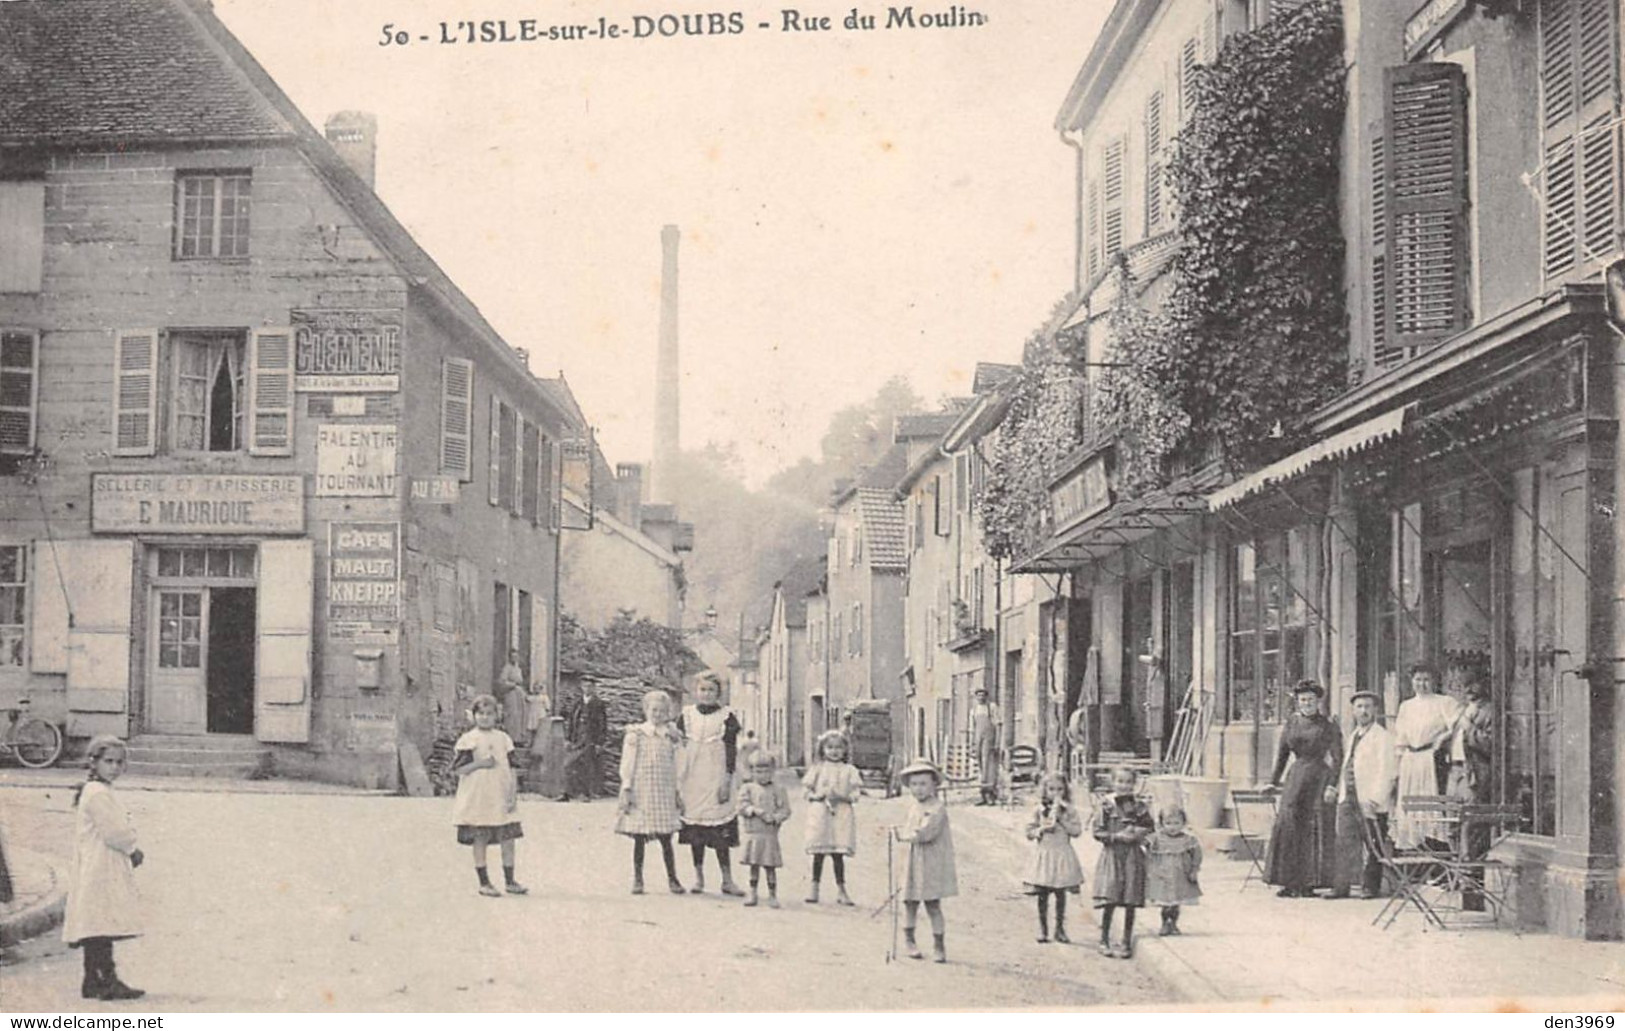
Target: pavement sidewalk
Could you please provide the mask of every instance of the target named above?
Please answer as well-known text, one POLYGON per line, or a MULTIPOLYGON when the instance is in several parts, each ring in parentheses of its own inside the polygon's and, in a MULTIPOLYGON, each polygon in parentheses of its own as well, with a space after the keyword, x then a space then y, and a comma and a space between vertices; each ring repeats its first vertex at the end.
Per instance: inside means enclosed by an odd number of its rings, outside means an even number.
POLYGON ((44 933, 61 923, 64 908, 66 875, 50 859, 34 851, 20 847, 8 839, 5 845, 6 864, 12 880, 13 896, 9 902, 0 903, 0 947, 7 947, 44 933))
MULTIPOLYGON (((1146 907, 1136 918, 1136 959, 1180 994, 1180 1001, 1218 1008, 1248 1008, 1284 1004, 1297 1008, 1354 1009, 1555 1009, 1560 1001, 1584 1000, 1586 1009, 1625 1007, 1625 946, 1486 927, 1443 931, 1428 929, 1415 911, 1404 912, 1387 932, 1371 925, 1382 901, 1279 898, 1255 878, 1242 890, 1248 865, 1211 851, 1203 858, 1201 904, 1183 909, 1178 937, 1158 938, 1159 910, 1146 907)), ((1009 844, 1011 879, 1019 881, 1030 855, 1024 833, 1030 801, 1012 808, 953 807, 954 823, 982 836, 1000 837, 1009 844)), ((1076 842, 1087 880, 1077 907, 1097 918, 1088 901, 1099 847, 1087 834, 1076 842)), ((1098 923, 1072 932, 1079 943, 1098 937, 1098 923)), ((1028 919, 1037 927, 1030 900, 1028 919)))
MULTIPOLYGON (((384 796, 398 794, 392 790, 369 789, 304 780, 277 778, 259 780, 201 777, 124 775, 117 780, 119 792, 141 791, 248 794, 362 795, 384 796)), ((44 769, 0 768, 0 788, 76 788, 86 780, 86 772, 83 766, 58 766, 44 769)))

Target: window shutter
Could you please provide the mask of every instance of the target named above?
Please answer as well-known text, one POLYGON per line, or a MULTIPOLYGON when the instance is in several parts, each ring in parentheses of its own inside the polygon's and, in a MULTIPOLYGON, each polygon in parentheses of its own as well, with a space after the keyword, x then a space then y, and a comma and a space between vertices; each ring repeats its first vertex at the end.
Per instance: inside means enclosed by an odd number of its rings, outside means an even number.
POLYGON ((1386 195, 1387 185, 1385 143, 1382 122, 1376 122, 1370 129, 1369 169, 1371 180, 1369 236, 1370 242, 1370 327, 1373 363, 1379 369, 1385 369, 1405 359, 1404 351, 1389 347, 1388 340, 1386 218, 1386 195))
POLYGON ((7 330, 0 333, 0 453, 29 455, 35 447, 38 380, 38 333, 31 330, 7 330))
POLYGON ((1467 323, 1466 286, 1465 84, 1461 67, 1447 63, 1418 63, 1389 68, 1386 73, 1385 142, 1386 191, 1385 211, 1387 347, 1406 349, 1425 347, 1463 327, 1467 323))
POLYGON ((1195 36, 1184 42, 1181 48, 1179 63, 1179 79, 1181 114, 1183 122, 1188 123, 1194 111, 1195 103, 1196 70, 1200 62, 1200 40, 1195 36))
POLYGON ((1217 12, 1210 7, 1203 22, 1202 33, 1202 51, 1204 63, 1211 63, 1215 61, 1218 55, 1219 44, 1218 35, 1217 12))
POLYGON ((541 496, 543 489, 543 476, 544 464, 542 456, 547 440, 541 435, 539 426, 533 423, 525 423, 523 436, 525 460, 523 471, 524 482, 522 492, 522 516, 536 526, 541 520, 541 496))
POLYGON ((250 344, 252 353, 250 364, 251 413, 249 437, 249 453, 257 455, 291 455, 293 451, 294 360, 293 347, 293 332, 290 327, 252 330, 250 344))
POLYGON ((1619 112, 1618 0, 1545 0, 1539 8, 1539 59, 1543 129, 1543 244, 1545 277, 1550 281, 1609 257, 1617 250, 1620 225, 1619 167, 1620 129, 1613 123, 1619 112))
MULTIPOLYGON (((559 532, 561 525, 564 446, 561 442, 550 442, 544 437, 541 457, 544 467, 541 479, 543 494, 541 502, 550 531, 559 532)), ((591 512, 591 487, 589 482, 587 489, 587 503, 591 512)))
POLYGON ((534 452, 526 447, 526 434, 534 430, 515 409, 513 413, 514 422, 513 445, 514 452, 513 483, 510 504, 511 511, 522 518, 530 518, 527 511, 526 486, 529 479, 526 468, 533 468, 534 452))
POLYGON ((1144 115, 1145 167, 1145 236, 1151 236, 1160 229, 1163 217, 1162 128, 1163 92, 1156 89, 1147 98, 1144 115))
POLYGON ((439 468, 444 473, 455 474, 460 482, 472 481, 472 416, 474 371, 472 360, 447 357, 442 359, 441 428, 439 468))
POLYGON ((305 540, 263 540, 259 545, 260 574, 258 596, 255 701, 255 738, 264 742, 300 743, 309 741, 311 716, 313 586, 314 558, 313 541, 305 540))
POLYGON ((1107 146, 1104 159, 1103 188, 1103 255, 1106 263, 1110 264, 1121 250, 1123 245, 1124 151, 1124 141, 1120 136, 1107 146))
POLYGON ((158 330, 119 330, 115 338, 114 373, 115 384, 114 413, 115 425, 113 454, 123 456, 151 455, 155 453, 156 437, 158 330))
POLYGON ((490 398, 488 502, 493 505, 499 505, 501 478, 501 439, 500 435, 501 419, 501 404, 494 393, 490 398))
POLYGON ((1089 184, 1087 206, 1086 235, 1087 273, 1091 280, 1100 273, 1101 261, 1101 184, 1098 178, 1091 180, 1089 184))

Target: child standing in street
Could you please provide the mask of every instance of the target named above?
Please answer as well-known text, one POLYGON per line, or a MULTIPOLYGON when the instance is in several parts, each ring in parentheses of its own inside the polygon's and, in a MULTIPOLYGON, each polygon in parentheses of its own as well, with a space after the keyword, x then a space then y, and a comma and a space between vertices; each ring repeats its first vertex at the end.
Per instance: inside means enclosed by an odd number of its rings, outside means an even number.
POLYGON ((1178 922, 1182 905, 1195 905, 1202 893, 1197 880, 1204 853, 1199 840, 1186 830, 1187 816, 1180 806, 1170 805, 1162 808, 1158 815, 1159 828, 1148 840, 1149 865, 1147 895, 1148 904, 1161 907, 1161 936, 1179 935, 1178 922))
POLYGON ((1144 841, 1155 829, 1149 807, 1135 795, 1136 773, 1129 767, 1117 767, 1112 774, 1112 796, 1104 800, 1095 821, 1093 836, 1103 846, 1096 870, 1094 896, 1096 908, 1102 908, 1100 952, 1103 956, 1127 959, 1133 956, 1133 927, 1136 910, 1145 903, 1147 865, 1144 841), (1117 948, 1111 944, 1111 933, 1115 910, 1123 909, 1123 944, 1117 948))
POLYGON ((904 926, 905 948, 910 958, 923 959, 915 934, 919 908, 923 902, 933 933, 933 958, 936 963, 945 963, 945 923, 940 900, 957 895, 957 884, 954 847, 946 807, 938 793, 942 777, 936 767, 925 759, 917 759, 901 771, 900 777, 912 797, 908 814, 897 832, 899 840, 909 845, 906 871, 902 892, 905 908, 904 926))
POLYGON ((1037 896, 1039 924, 1038 943, 1050 942, 1049 923, 1049 904, 1053 895, 1055 905, 1055 941, 1064 944, 1070 941, 1065 929, 1066 894, 1078 892, 1083 880, 1081 866, 1071 839, 1082 836, 1083 818, 1073 805, 1070 788, 1065 776, 1059 773, 1050 773, 1040 781, 1041 799, 1027 825, 1027 837, 1036 843, 1034 861, 1026 882, 1031 893, 1037 896))
POLYGON ((646 843, 653 838, 660 844, 671 894, 686 894, 676 875, 672 835, 679 829, 681 806, 677 790, 676 757, 678 734, 674 726, 671 699, 664 691, 651 690, 642 696, 644 722, 626 728, 620 765, 621 788, 616 833, 633 838, 633 873, 632 894, 644 894, 643 875, 646 843))
POLYGON ((743 822, 744 842, 742 861, 749 866, 749 897, 744 906, 757 907, 760 874, 765 868, 768 891, 768 907, 778 909, 776 872, 783 864, 779 835, 780 826, 791 816, 788 796, 784 788, 774 782, 775 764, 772 756, 759 749, 754 755, 751 768, 752 780, 741 788, 738 813, 743 822))
POLYGON ((493 842, 499 843, 506 893, 520 896, 529 891, 515 879, 515 840, 524 835, 517 817, 517 775, 512 765, 514 743, 507 733, 496 728, 502 712, 494 696, 482 693, 474 698, 470 709, 474 727, 456 740, 452 771, 459 779, 453 811, 458 843, 471 846, 481 895, 499 898, 503 892, 491 884, 487 869, 487 846, 493 842))
POLYGON ((820 886, 825 856, 831 857, 838 892, 837 903, 848 906, 854 905, 846 890, 844 859, 855 854, 855 816, 853 806, 861 791, 861 773, 847 761, 848 748, 846 736, 838 730, 828 730, 817 739, 818 760, 802 779, 808 802, 806 836, 806 851, 813 856, 811 889, 806 901, 815 904, 819 902, 820 886))
POLYGON ((81 990, 82 998, 111 1001, 134 1000, 146 993, 123 983, 117 975, 113 955, 113 942, 140 935, 140 903, 132 872, 144 862, 131 821, 111 787, 126 765, 126 745, 114 735, 98 734, 87 744, 88 778, 76 794, 75 845, 62 934, 69 946, 83 949, 84 976, 81 990))

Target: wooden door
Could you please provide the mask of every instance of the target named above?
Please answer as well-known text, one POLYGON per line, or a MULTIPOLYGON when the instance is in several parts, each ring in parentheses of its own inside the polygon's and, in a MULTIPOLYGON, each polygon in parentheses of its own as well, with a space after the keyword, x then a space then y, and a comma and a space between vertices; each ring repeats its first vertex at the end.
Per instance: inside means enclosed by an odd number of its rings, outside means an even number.
POLYGON ((206 733, 207 691, 207 624, 208 592, 201 588, 159 588, 153 592, 152 666, 148 720, 150 729, 158 733, 201 734, 206 733))

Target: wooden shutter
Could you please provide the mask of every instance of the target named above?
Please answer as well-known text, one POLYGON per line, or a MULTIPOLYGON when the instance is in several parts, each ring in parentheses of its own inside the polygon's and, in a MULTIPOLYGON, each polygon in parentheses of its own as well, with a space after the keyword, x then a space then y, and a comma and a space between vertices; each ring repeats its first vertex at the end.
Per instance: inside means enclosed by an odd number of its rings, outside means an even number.
POLYGON ((525 421, 521 438, 523 459, 521 463, 522 474, 520 515, 534 525, 539 522, 543 466, 541 457, 544 439, 541 435, 539 426, 525 421))
POLYGON ((1101 265, 1101 184, 1098 178, 1092 178, 1089 184, 1087 204, 1086 233, 1087 273, 1091 280, 1099 274, 1101 265))
POLYGON ((516 408, 513 412, 513 449, 514 453, 510 509, 512 513, 523 518, 529 518, 526 509, 526 484, 528 479, 526 458, 529 454, 533 460, 533 453, 526 448, 527 423, 516 408))
POLYGON ((1199 54, 1200 42, 1197 37, 1192 37, 1182 44, 1179 62, 1179 81, 1182 121, 1188 123, 1194 111, 1197 67, 1200 63, 1199 54))
POLYGON ((308 539, 262 541, 259 546, 260 575, 257 604, 258 644, 256 651, 255 737, 264 742, 304 743, 310 739, 311 695, 312 614, 314 603, 313 580, 313 542, 308 539))
POLYGON ((7 330, 0 333, 0 453, 29 455, 35 447, 37 419, 39 334, 32 330, 7 330))
POLYGON ((1146 99, 1143 123, 1145 158, 1145 187, 1144 191, 1145 235, 1149 237, 1160 229, 1163 218, 1163 178, 1162 155, 1163 111, 1163 92, 1155 89, 1146 99))
POLYGON ((1386 260, 1387 347, 1411 349, 1427 346, 1467 325, 1466 266, 1466 95, 1462 68, 1451 63, 1415 63, 1387 69, 1385 74, 1386 260))
POLYGON ((114 366, 114 441, 113 454, 123 456, 151 455, 155 453, 158 371, 158 330, 121 330, 115 334, 114 366))
POLYGON ((500 434, 502 405, 494 393, 490 398, 489 431, 488 503, 494 506, 499 504, 501 484, 501 438, 500 434))
POLYGON ((1369 220, 1370 259, 1369 310, 1373 363, 1379 370, 1388 368, 1404 359, 1405 351, 1388 346, 1388 329, 1386 219, 1386 201, 1387 179, 1383 124, 1379 120, 1370 129, 1369 168, 1371 186, 1369 220))
POLYGON ((121 725, 126 729, 130 678, 131 626, 135 545, 129 540, 70 540, 56 542, 56 558, 65 587, 67 615, 65 656, 69 733, 107 732, 121 725))
MULTIPOLYGON (((540 504, 549 529, 556 533, 561 529, 562 521, 564 448, 563 443, 550 441, 544 434, 539 460, 544 464, 540 480, 543 492, 540 504)), ((589 525, 591 521, 594 503, 589 468, 589 478, 586 485, 586 501, 589 525)), ((591 452, 583 447, 590 465, 591 452)))
POLYGON ((249 453, 259 455, 291 455, 293 450, 294 363, 293 332, 290 328, 255 329, 251 334, 249 453))
POLYGON ((474 378, 473 362, 466 359, 447 357, 442 359, 441 426, 439 467, 441 472, 455 474, 461 482, 472 481, 473 382, 474 378))
POLYGON ((1217 59, 1219 48, 1217 13, 1210 5, 1202 26, 1202 51, 1204 63, 1212 63, 1217 59))
POLYGON ((1103 164, 1103 258, 1108 265, 1115 260, 1123 245, 1123 208, 1125 183, 1124 156, 1124 140, 1120 137, 1107 144, 1103 164))
POLYGON ((1620 128, 1611 124, 1619 113, 1619 14, 1616 0, 1544 0, 1539 7, 1539 61, 1543 134, 1543 266, 1546 279, 1554 280, 1609 257, 1617 250, 1620 225, 1620 128))

